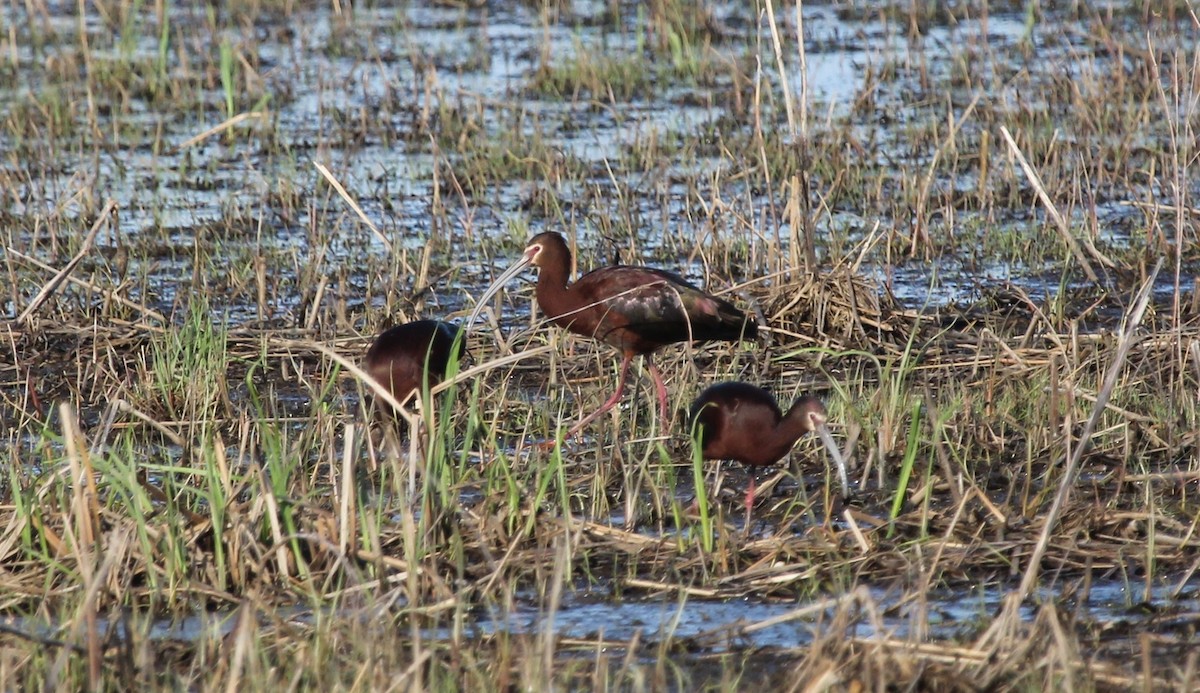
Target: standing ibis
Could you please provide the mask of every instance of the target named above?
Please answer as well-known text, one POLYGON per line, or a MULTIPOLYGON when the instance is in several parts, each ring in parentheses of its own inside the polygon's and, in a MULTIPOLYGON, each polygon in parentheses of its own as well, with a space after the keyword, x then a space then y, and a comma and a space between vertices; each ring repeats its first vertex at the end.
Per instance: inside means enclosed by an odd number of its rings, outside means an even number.
POLYGON ((567 433, 570 438, 591 421, 616 405, 621 398, 632 358, 636 355, 643 355, 654 382, 662 421, 669 421, 666 388, 660 372, 652 360, 652 353, 665 345, 679 342, 752 338, 757 334, 757 323, 728 302, 703 292, 678 275, 664 270, 639 266, 610 266, 597 269, 585 274, 572 284, 567 284, 572 257, 563 236, 556 232, 545 232, 532 237, 518 261, 501 274, 480 298, 468 324, 472 324, 486 302, 510 279, 531 264, 539 269, 536 291, 537 304, 551 322, 570 331, 605 342, 621 351, 623 357, 616 392, 596 411, 585 417, 567 433))
POLYGON ((438 383, 444 376, 452 358, 461 358, 465 353, 465 333, 463 328, 449 323, 432 320, 419 320, 392 327, 379 335, 369 349, 365 357, 364 370, 376 381, 391 393, 402 405, 415 393, 418 398, 423 387, 430 387, 438 383))
MULTIPOLYGON (((784 415, 773 396, 761 388, 741 382, 721 382, 706 388, 693 403, 690 414, 693 430, 699 429, 699 443, 705 460, 733 459, 751 467, 769 466, 783 458, 802 435, 811 432, 818 434, 838 469, 843 496, 850 495, 846 465, 826 425, 827 416, 825 407, 816 397, 809 395, 799 397, 784 415)), ((747 514, 753 504, 755 482, 752 474, 746 496, 747 514)))

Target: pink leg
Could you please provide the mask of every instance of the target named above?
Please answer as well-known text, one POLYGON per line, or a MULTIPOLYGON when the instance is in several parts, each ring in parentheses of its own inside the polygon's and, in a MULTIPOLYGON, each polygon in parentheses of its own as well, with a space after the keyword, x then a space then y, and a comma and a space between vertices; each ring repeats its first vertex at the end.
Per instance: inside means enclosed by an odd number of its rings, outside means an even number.
POLYGON ((749 531, 756 487, 755 475, 752 470, 750 475, 745 499, 746 517, 746 530, 749 531))
POLYGON ((667 390, 660 371, 651 359, 649 353, 646 357, 646 363, 655 384, 661 423, 660 425, 664 433, 669 432, 671 428, 671 423, 668 412, 669 408, 667 390))
POLYGON ((616 391, 601 407, 591 414, 586 417, 569 430, 565 437, 570 438, 577 434, 582 428, 602 414, 614 407, 621 399, 627 376, 632 358, 632 354, 626 354, 622 361, 619 379, 616 391))

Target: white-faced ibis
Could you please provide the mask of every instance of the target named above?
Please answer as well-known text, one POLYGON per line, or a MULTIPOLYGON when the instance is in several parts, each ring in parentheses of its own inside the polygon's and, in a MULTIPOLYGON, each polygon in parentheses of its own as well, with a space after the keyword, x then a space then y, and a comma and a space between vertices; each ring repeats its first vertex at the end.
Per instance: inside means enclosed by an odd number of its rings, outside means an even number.
MULTIPOLYGON (((837 467, 844 497, 850 494, 845 462, 826 426, 827 416, 825 408, 819 399, 810 395, 800 396, 784 415, 772 394, 761 388, 741 382, 721 382, 706 388, 693 403, 690 416, 693 428, 699 428, 699 440, 704 459, 714 460, 731 459, 752 467, 773 465, 787 454, 800 437, 809 432, 817 433, 837 467)), ((747 513, 752 506, 755 489, 754 477, 751 473, 746 499, 747 513)))
POLYGON ((568 438, 616 404, 621 398, 633 356, 643 355, 655 384, 662 421, 669 421, 666 386, 650 355, 665 345, 678 342, 753 338, 758 330, 756 322, 728 302, 705 293, 672 272, 641 266, 609 266, 590 271, 568 286, 571 255, 564 238, 557 232, 545 232, 532 237, 519 260, 500 275, 481 297, 467 325, 472 324, 486 302, 511 278, 530 264, 539 269, 536 296, 539 307, 553 323, 578 334, 602 341, 617 348, 623 355, 616 392, 597 410, 584 418, 567 433, 568 438))
POLYGON ((462 358, 465 353, 465 334, 460 326, 434 320, 418 320, 392 327, 379 335, 369 349, 365 357, 364 370, 387 390, 402 404, 415 392, 419 399, 423 386, 430 387, 442 381, 452 357, 462 358))

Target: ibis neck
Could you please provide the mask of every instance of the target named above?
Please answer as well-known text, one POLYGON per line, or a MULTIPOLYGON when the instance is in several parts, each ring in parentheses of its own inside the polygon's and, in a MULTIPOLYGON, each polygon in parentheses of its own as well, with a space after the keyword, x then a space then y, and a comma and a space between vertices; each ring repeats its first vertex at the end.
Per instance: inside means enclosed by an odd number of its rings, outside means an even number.
POLYGON ((760 447, 773 459, 778 460, 787 454, 799 438, 808 433, 808 428, 802 415, 796 412, 790 412, 783 417, 763 440, 760 447))
POLYGON ((569 260, 565 264, 552 263, 539 268, 539 274, 536 289, 536 296, 540 308, 548 317, 553 318, 570 312, 572 308, 569 293, 571 288, 567 287, 569 260))

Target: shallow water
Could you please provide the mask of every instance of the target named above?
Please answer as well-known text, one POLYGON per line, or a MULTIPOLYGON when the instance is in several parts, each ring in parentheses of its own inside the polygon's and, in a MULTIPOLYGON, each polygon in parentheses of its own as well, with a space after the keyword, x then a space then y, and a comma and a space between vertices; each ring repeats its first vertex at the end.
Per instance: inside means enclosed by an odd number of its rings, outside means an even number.
MULTIPOLYGON (((621 169, 628 150, 640 142, 712 129, 728 112, 722 104, 699 105, 694 97, 729 88, 725 77, 712 87, 671 86, 616 110, 581 101, 539 97, 527 89, 543 51, 559 60, 578 52, 632 47, 636 32, 602 30, 592 22, 605 17, 606 4, 574 3, 572 21, 543 26, 535 10, 522 4, 492 3, 485 9, 426 7, 357 9, 352 33, 324 8, 305 13, 305 31, 291 31, 283 18, 256 28, 253 46, 233 31, 225 38, 254 53, 270 113, 264 121, 239 128, 232 144, 217 135, 183 149, 184 142, 221 121, 211 110, 191 108, 173 113, 143 94, 127 95, 113 119, 126 131, 120 152, 97 157, 71 152, 0 201, 0 209, 19 217, 76 212, 78 204, 58 205, 85 184, 119 204, 120 232, 100 234, 101 253, 140 240, 166 243, 147 267, 134 259, 127 274, 149 277, 147 297, 130 288, 130 298, 167 313, 176 304, 179 282, 191 277, 195 243, 216 241, 232 262, 207 268, 215 281, 249 257, 267 250, 274 260, 330 251, 329 261, 355 264, 366 254, 384 254, 384 246, 333 198, 328 209, 300 206, 281 217, 274 196, 298 183, 305 194, 320 180, 310 161, 325 162, 397 247, 417 253, 432 233, 430 210, 435 160, 456 161, 453 147, 433 153, 418 126, 423 110, 440 106, 422 87, 433 74, 445 107, 482 113, 482 127, 499 132, 515 127, 596 170, 590 184, 603 191, 615 183, 646 191, 644 172, 621 169), (343 138, 341 130, 363 115, 384 120, 358 140, 343 138), (336 54, 338 42, 369 43, 370 62, 336 54), (92 182, 80 177, 79 171, 92 171, 92 182)), ((1021 13, 994 13, 982 19, 926 27, 918 42, 901 23, 872 17, 843 19, 835 7, 818 5, 804 7, 811 112, 825 118, 845 118, 859 96, 869 89, 880 113, 921 117, 906 66, 897 79, 864 81, 883 65, 919 62, 937 78, 953 68, 952 46, 977 43, 988 56, 983 65, 999 66, 1029 34, 1021 13)), ((980 291, 999 282, 1015 282, 1040 301, 1060 286, 1044 266, 1015 262, 979 268, 948 257, 934 262, 895 262, 870 261, 865 272, 885 282, 906 307, 919 308, 978 300, 980 291)), ((536 181, 515 181, 489 193, 460 219, 471 219, 471 237, 504 235, 513 219, 528 222, 531 233, 558 226, 522 210, 523 199, 536 181)), ((627 201, 648 220, 660 220, 677 233, 697 232, 683 187, 670 184, 627 201)), ((1132 199, 1101 201, 1102 241, 1120 245, 1144 217, 1135 205, 1155 193, 1138 191, 1132 199)), ((839 209, 819 221, 819 239, 838 231, 852 240, 879 218, 865 210, 839 209)), ((443 287, 442 310, 457 310, 491 275, 466 266, 457 276, 461 286, 443 287)), ((154 61, 159 46, 151 35, 95 56, 116 63, 154 61)), ((585 220, 577 229, 582 243, 593 246, 596 231, 586 218, 604 209, 573 209, 587 190, 554 189, 569 217, 585 220)), ((256 315, 251 296, 231 295, 222 307, 221 318, 238 325, 256 315)), ((39 87, 19 73, 0 89, 0 103, 21 104, 39 87)), ((1040 27, 1032 37, 1045 61, 1077 48, 1040 27)), ((745 8, 721 5, 714 11, 733 30, 750 30, 756 20, 745 8)), ((285 317, 298 308, 299 292, 280 291, 269 319, 285 317)), ((647 254, 656 256, 663 245, 657 221, 645 226, 640 243, 647 254)), ((75 31, 74 19, 51 16, 48 27, 68 38, 75 31)), ((105 45, 109 29, 91 16, 87 27, 97 45, 105 45)), ((877 150, 884 156, 909 159, 902 138, 877 150)), ((700 156, 690 166, 717 175, 721 160, 700 156)), ((204 102, 222 103, 221 89, 198 90, 204 102)), ((664 263, 685 273, 704 274, 678 258, 664 263)), ((20 8, 0 8, 9 23, 26 20, 20 8)), ((15 52, 20 63, 37 60, 23 41, 15 52)), ((979 214, 963 209, 955 225, 971 226, 979 214)), ((789 12, 781 13, 782 31, 795 32, 789 12)), ((724 195, 756 194, 731 183, 724 195)), ((278 266, 277 281, 297 281, 278 266)), ((457 229, 446 229, 454 242, 465 242, 457 229)), ((180 25, 201 19, 181 12, 180 25)), ((6 302, 5 312, 15 316, 18 306, 6 302)), ((29 240, 29 226, 15 240, 29 240)), ((769 78, 775 66, 761 66, 769 78)))
MULTIPOLYGON (((561 640, 596 642, 619 648, 623 643, 662 644, 686 642, 690 649, 718 653, 734 648, 797 648, 810 644, 833 628, 839 609, 845 610, 846 637, 923 642, 946 640, 964 641, 979 636, 1015 585, 982 585, 965 589, 937 588, 926 594, 923 603, 901 602, 886 588, 870 588, 857 600, 851 596, 820 595, 810 600, 788 600, 708 599, 669 594, 661 597, 629 596, 617 597, 612 590, 596 587, 565 591, 557 611, 548 614, 537 595, 517 595, 512 611, 478 609, 467 617, 463 632, 468 637, 486 637, 500 632, 528 635, 544 634, 548 628, 561 640)), ((1132 585, 1116 580, 1099 580, 1092 584, 1088 596, 1062 601, 1056 590, 1043 588, 1018 609, 1022 622, 1032 622, 1043 602, 1056 605, 1061 617, 1077 627, 1108 623, 1114 638, 1146 630, 1185 627, 1200 611, 1200 579, 1194 576, 1183 582, 1160 578, 1146 594, 1144 585, 1132 585)), ((148 640, 193 642, 227 636, 236 626, 236 610, 164 619, 97 620, 102 634, 114 629, 120 638, 132 626, 148 640)), ((55 638, 56 628, 35 618, 0 617, 0 626, 41 638, 55 638)), ((271 619, 312 625, 318 615, 305 607, 272 610, 271 619)), ((448 629, 424 629, 422 638, 447 641, 452 635, 448 629)), ((332 615, 347 618, 379 618, 345 609, 332 615)))

